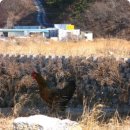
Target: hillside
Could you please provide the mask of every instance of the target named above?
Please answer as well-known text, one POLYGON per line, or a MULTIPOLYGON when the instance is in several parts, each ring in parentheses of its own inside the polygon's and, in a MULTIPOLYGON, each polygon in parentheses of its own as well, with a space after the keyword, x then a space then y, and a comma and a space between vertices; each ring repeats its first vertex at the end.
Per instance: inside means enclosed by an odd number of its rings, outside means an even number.
MULTIPOLYGON (((130 36, 129 38, 130 32, 130 3, 126 0, 110 0, 112 1, 104 0, 45 0, 44 8, 46 12, 46 14, 50 23, 72 23, 76 25, 76 28, 80 28, 81 30, 85 31, 89 30, 93 32, 95 37, 102 37, 106 38, 111 37, 118 37, 118 38, 130 40, 130 36)), ((32 0, 19 0, 17 3, 16 0, 3 0, 0 4, 0 27, 2 27, 6 26, 10 27, 14 25, 38 25, 37 21, 37 15, 36 8, 34 5, 34 1, 32 0)))
POLYGON ((18 24, 19 24, 19 21, 24 20, 22 21, 26 23, 24 24, 31 24, 35 22, 35 21, 32 20, 34 19, 30 19, 30 17, 27 18, 29 19, 25 19, 25 17, 29 16, 31 13, 32 15, 35 11, 34 4, 33 6, 32 0, 27 0, 29 1, 23 0, 18 0, 20 1, 14 0, 3 0, 0 4, 0 27, 6 27, 11 28, 13 25, 18 24))
MULTIPOLYGON (((48 18, 49 17, 54 20, 53 21, 57 22, 72 23, 76 25, 76 27, 80 28, 85 31, 88 30, 94 32, 94 36, 97 37, 116 37, 125 39, 130 40, 130 36, 129 38, 130 32, 130 3, 126 0, 110 0, 112 1, 106 0, 72 0, 66 2, 63 0, 60 4, 57 2, 56 2, 49 4, 49 2, 48 3, 49 6, 50 4, 51 10, 47 11, 49 12, 53 9, 56 10, 54 15, 51 15, 51 13, 48 14, 48 18)), ((50 0, 50 1, 54 1, 55 0, 50 0)), ((56 0, 59 1, 61 0, 56 0)))

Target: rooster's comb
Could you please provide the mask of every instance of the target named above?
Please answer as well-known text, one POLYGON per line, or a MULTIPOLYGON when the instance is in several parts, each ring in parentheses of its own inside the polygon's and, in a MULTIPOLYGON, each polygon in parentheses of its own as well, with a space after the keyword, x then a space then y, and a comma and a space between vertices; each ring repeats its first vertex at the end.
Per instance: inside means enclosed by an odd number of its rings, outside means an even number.
POLYGON ((34 79, 36 75, 36 72, 34 70, 31 75, 34 79))

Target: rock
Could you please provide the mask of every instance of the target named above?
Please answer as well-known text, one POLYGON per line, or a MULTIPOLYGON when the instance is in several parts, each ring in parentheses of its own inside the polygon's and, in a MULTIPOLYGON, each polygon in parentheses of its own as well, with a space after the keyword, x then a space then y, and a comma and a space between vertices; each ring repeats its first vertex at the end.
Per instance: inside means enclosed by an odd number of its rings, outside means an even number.
POLYGON ((33 115, 35 116, 25 117, 20 117, 15 119, 13 123, 13 126, 14 130, 25 130, 27 129, 32 130, 36 129, 34 130, 82 130, 82 129, 78 124, 77 122, 69 120, 70 119, 65 119, 63 120, 56 118, 49 117, 44 115, 33 115))

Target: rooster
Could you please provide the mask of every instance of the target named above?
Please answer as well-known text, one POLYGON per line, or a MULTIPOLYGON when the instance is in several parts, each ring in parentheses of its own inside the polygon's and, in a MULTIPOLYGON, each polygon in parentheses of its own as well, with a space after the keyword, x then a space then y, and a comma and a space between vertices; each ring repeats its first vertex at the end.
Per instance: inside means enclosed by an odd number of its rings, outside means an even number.
POLYGON ((42 76, 40 76, 42 75, 34 71, 32 74, 33 80, 34 78, 37 82, 39 86, 40 95, 43 100, 47 103, 50 108, 51 108, 52 112, 54 112, 54 110, 58 110, 60 112, 64 112, 65 109, 68 103, 72 97, 76 88, 75 80, 73 79, 68 80, 70 81, 65 82, 64 87, 63 89, 59 89, 55 87, 53 87, 49 88, 46 81, 42 76))

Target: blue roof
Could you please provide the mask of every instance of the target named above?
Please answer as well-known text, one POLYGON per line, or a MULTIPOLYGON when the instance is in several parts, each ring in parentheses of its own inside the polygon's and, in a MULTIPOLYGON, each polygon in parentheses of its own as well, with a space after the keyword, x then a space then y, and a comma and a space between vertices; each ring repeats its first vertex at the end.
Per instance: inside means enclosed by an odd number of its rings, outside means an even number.
POLYGON ((46 32, 44 33, 50 32, 46 29, 0 29, 0 32, 46 32))
POLYGON ((39 26, 14 26, 14 29, 41 29, 43 27, 39 26))

